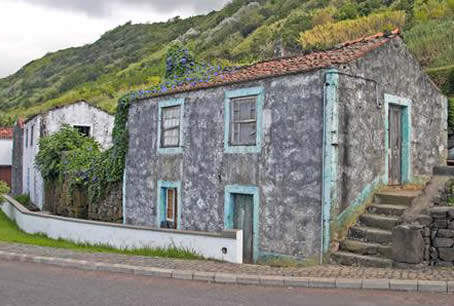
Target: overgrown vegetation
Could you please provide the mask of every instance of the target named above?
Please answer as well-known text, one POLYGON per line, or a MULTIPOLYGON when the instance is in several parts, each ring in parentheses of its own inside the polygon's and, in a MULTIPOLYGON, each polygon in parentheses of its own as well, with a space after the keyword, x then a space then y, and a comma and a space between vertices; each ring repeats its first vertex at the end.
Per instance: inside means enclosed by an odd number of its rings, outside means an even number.
MULTIPOLYGON (((437 68, 454 64, 453 53, 453 0, 392 0, 388 1, 370 0, 234 0, 222 9, 208 14, 185 19, 174 18, 166 22, 150 24, 135 24, 127 23, 106 33, 95 43, 77 48, 71 48, 50 54, 25 66, 15 74, 0 80, 0 125, 10 125, 17 116, 25 116, 37 113, 52 107, 84 99, 114 114, 119 99, 131 91, 137 91, 142 88, 152 88, 169 81, 166 77, 167 64, 164 59, 167 51, 175 48, 174 41, 179 40, 196 54, 199 60, 217 66, 234 66, 238 64, 247 64, 276 55, 305 51, 307 47, 298 42, 299 37, 315 37, 319 29, 333 29, 341 33, 325 41, 322 45, 330 46, 343 39, 351 39, 355 36, 389 29, 393 26, 401 25, 405 13, 404 37, 412 51, 426 68, 437 68), (376 25, 372 21, 379 16, 389 16, 391 22, 376 25), (349 24, 362 31, 351 33, 342 28, 349 24)), ((189 64, 192 58, 184 58, 189 64)))
POLYGON ((70 179, 70 186, 87 186, 89 182, 90 170, 93 166, 93 164, 101 153, 99 144, 93 138, 85 136, 72 127, 65 125, 57 132, 48 136, 41 137, 39 143, 39 151, 35 159, 35 163, 40 171, 43 178, 46 182, 52 182, 61 181, 66 177, 70 179))
POLYGON ((118 249, 105 245, 100 245, 80 244, 61 239, 57 240, 49 238, 45 235, 35 234, 34 235, 25 233, 19 229, 17 225, 6 217, 4 213, 0 211, 0 241, 28 244, 56 248, 69 249, 74 251, 87 252, 114 253, 130 255, 166 257, 184 259, 201 259, 201 257, 190 250, 179 249, 174 247, 164 249, 162 248, 125 249, 118 249))
POLYGON ((300 37, 299 41, 305 50, 322 49, 330 48, 339 43, 354 39, 359 37, 368 36, 380 32, 390 32, 396 28, 402 28, 405 24, 405 13, 402 11, 393 11, 379 14, 375 14, 352 20, 348 20, 337 22, 338 23, 329 22, 325 24, 316 26, 311 30, 302 33, 300 37))
POLYGON ((0 181, 0 197, 3 194, 8 194, 10 191, 10 189, 6 182, 5 182, 1 180, 0 181))

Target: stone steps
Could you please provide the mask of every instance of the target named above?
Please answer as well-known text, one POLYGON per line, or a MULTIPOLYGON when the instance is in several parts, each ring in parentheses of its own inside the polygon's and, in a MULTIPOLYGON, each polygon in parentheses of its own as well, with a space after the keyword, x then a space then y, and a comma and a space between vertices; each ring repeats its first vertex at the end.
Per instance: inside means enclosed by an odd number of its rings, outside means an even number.
POLYGON ((390 259, 374 256, 364 255, 347 252, 338 251, 333 254, 332 253, 332 257, 338 264, 352 266, 361 266, 376 267, 383 268, 392 267, 392 260, 390 259))
POLYGON ((366 214, 361 215, 359 219, 361 223, 362 224, 366 226, 391 231, 393 227, 397 225, 399 221, 399 217, 375 215, 377 214, 364 213, 366 214))
POLYGON ((332 259, 336 262, 343 265, 353 265, 375 267, 392 267, 392 230, 399 222, 399 217, 410 207, 413 200, 418 196, 419 192, 415 191, 405 191, 397 190, 393 191, 379 192, 374 195, 374 203, 368 207, 366 212, 359 217, 358 223, 353 226, 349 229, 347 238, 341 243, 339 251, 332 254, 332 259))
POLYGON ((387 258, 392 258, 392 247, 389 245, 385 245, 377 243, 365 242, 366 241, 353 240, 347 239, 341 243, 340 248, 341 251, 349 252, 363 255, 376 256, 387 258))
POLYGON ((374 203, 368 207, 368 212, 374 214, 390 216, 401 216, 407 208, 407 207, 402 205, 388 204, 376 204, 374 203))
POLYGON ((392 204, 397 205, 410 206, 412 201, 419 195, 419 191, 400 191, 398 192, 379 192, 375 194, 375 202, 379 204, 392 204))
POLYGON ((368 242, 384 244, 388 244, 392 242, 392 233, 391 231, 374 228, 356 225, 349 229, 349 233, 348 237, 354 240, 368 241, 368 242))

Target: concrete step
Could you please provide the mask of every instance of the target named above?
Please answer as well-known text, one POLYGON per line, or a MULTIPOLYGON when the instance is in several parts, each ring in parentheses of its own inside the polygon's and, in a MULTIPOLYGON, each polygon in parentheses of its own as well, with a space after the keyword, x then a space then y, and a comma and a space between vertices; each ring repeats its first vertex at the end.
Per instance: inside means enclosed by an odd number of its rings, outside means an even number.
POLYGON ((355 240, 346 239, 342 242, 340 246, 340 250, 342 251, 364 255, 367 255, 388 258, 392 259, 392 248, 390 245, 386 245, 355 240))
POLYGON ((393 227, 397 225, 399 221, 398 217, 387 216, 383 216, 374 214, 364 213, 366 214, 361 215, 359 219, 361 223, 362 224, 367 226, 370 227, 387 230, 392 230, 393 227))
POLYGON ((368 207, 368 211, 371 213, 375 214, 391 216, 401 216, 408 207, 400 205, 388 204, 373 204, 368 207))
POLYGON ((396 191, 394 192, 379 192, 375 194, 375 203, 382 204, 392 204, 397 205, 410 206, 413 199, 417 197, 418 196, 420 192, 418 191, 396 191))
POLYGON ((376 267, 383 268, 392 267, 392 261, 393 260, 374 256, 363 255, 347 252, 338 251, 332 254, 332 259, 339 264, 343 265, 354 266, 361 266, 376 267))
POLYGON ((392 233, 391 231, 374 228, 356 225, 350 228, 348 237, 354 240, 361 240, 374 243, 387 244, 392 243, 392 233))

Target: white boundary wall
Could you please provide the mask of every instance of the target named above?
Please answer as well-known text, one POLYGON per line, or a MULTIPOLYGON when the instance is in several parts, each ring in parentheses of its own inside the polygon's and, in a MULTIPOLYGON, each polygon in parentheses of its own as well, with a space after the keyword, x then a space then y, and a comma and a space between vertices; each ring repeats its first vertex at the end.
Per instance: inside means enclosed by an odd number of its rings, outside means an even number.
POLYGON ((215 233, 184 231, 151 228, 116 224, 53 216, 41 213, 31 212, 9 196, 4 196, 5 199, 1 207, 2 211, 24 231, 31 234, 42 233, 54 239, 60 238, 76 242, 107 245, 117 248, 159 248, 174 247, 191 250, 206 258, 216 259, 238 264, 242 263, 242 230, 231 230, 220 233, 215 233), (227 254, 223 254, 223 247, 227 250, 227 254))

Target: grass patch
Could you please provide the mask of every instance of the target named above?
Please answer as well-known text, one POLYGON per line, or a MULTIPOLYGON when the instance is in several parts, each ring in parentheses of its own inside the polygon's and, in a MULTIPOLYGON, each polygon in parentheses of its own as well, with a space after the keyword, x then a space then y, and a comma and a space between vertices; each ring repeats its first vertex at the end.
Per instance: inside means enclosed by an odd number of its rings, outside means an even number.
POLYGON ((183 259, 202 259, 202 257, 189 250, 179 249, 174 247, 165 249, 161 248, 125 249, 118 249, 105 245, 99 245, 81 244, 61 239, 56 240, 48 237, 42 234, 28 234, 20 230, 18 226, 12 221, 0 210, 0 241, 27 244, 48 247, 67 249, 75 251, 95 253, 109 253, 144 256, 157 257, 163 257, 183 259))

